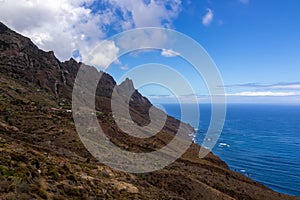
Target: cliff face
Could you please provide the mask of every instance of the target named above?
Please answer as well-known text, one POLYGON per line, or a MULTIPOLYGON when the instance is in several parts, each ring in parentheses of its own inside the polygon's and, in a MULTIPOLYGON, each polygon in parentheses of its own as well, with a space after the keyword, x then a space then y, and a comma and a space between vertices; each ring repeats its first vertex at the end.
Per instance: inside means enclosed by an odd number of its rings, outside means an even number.
MULTIPOLYGON (((21 81, 25 84, 32 83, 43 89, 53 95, 58 99, 62 99, 64 98, 70 100, 74 81, 81 63, 78 63, 72 58, 68 61, 62 63, 57 59, 52 51, 48 52, 45 52, 39 49, 27 38, 22 36, 7 28, 4 24, 0 23, 0 32, 1 36, 0 41, 0 50, 1 52, 0 57, 1 73, 5 74, 21 81)), ((98 95, 109 97, 111 91, 115 85, 115 82, 112 77, 104 73, 103 77, 100 81, 100 84, 103 85, 100 91, 98 91, 98 95)), ((90 69, 96 74, 100 73, 94 68, 90 67, 90 69)))
MULTIPOLYGON (((0 23, 0 158, 0 199, 297 199, 289 196, 279 194, 252 180, 240 174, 230 171, 226 164, 217 157, 210 153, 205 159, 199 159, 197 155, 200 147, 193 143, 186 153, 173 164, 159 171, 145 174, 133 174, 117 171, 98 163, 85 148, 77 135, 70 110, 73 85, 78 71, 81 64, 72 59, 61 63, 55 56, 53 52, 45 52, 39 49, 27 38, 7 28, 4 24, 0 23)), ((134 121, 141 126, 149 124, 149 109, 152 105, 150 101, 135 90, 132 82, 128 79, 118 86, 110 75, 89 67, 88 69, 101 76, 96 96, 97 117, 101 126, 111 141, 124 149, 137 152, 146 152, 159 149, 170 141, 178 129, 179 121, 169 116, 166 124, 160 133, 148 139, 139 139, 132 137, 121 131, 115 123, 112 114, 110 100, 112 92, 115 87, 121 96, 133 91, 130 103, 130 113, 134 121)), ((184 128, 189 133, 192 129, 187 123, 184 128)))

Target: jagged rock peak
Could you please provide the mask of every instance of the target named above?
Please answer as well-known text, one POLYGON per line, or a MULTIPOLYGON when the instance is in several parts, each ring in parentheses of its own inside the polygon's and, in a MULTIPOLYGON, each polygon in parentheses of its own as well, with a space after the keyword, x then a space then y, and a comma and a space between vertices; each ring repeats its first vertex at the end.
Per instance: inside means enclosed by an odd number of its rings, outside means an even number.
POLYGON ((76 63, 77 65, 77 62, 72 56, 69 60, 69 62, 76 63))
POLYGON ((128 78, 126 78, 119 86, 119 88, 123 90, 130 91, 135 90, 134 85, 132 80, 128 78))

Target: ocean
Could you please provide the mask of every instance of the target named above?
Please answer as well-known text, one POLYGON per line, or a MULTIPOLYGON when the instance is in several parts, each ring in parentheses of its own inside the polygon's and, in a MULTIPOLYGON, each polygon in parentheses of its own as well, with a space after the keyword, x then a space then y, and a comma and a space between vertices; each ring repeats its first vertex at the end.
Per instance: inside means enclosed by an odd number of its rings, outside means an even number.
MULTIPOLYGON (((240 104, 231 104, 227 106, 226 119, 222 133, 216 145, 211 151, 218 156, 228 164, 231 169, 248 176, 253 179, 261 183, 278 192, 296 196, 300 196, 300 105, 262 105, 240 104)), ((187 122, 193 126, 197 130, 194 139, 197 144, 201 145, 210 121, 210 115, 211 109, 210 105, 200 105, 200 121, 199 125, 194 123, 195 119, 191 118, 187 122)), ((169 104, 167 105, 162 105, 166 112, 170 115, 180 119, 180 106, 176 104, 169 104)))

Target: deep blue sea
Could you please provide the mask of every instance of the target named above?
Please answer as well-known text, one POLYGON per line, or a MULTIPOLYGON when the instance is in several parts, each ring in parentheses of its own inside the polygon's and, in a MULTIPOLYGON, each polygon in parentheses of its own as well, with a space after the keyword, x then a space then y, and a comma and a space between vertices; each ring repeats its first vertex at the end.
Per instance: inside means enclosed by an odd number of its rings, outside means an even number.
MULTIPOLYGON (((269 187, 278 192, 298 196, 300 196, 300 105, 266 105, 232 104, 227 106, 227 111, 225 124, 221 135, 216 145, 212 150, 214 154, 218 156, 228 164, 230 168, 248 176, 253 179, 264 184, 269 187)), ((191 118, 187 122, 194 126, 197 132, 194 139, 196 143, 201 145, 210 121, 210 114, 211 110, 210 105, 200 105, 200 125, 195 124, 195 120, 191 118)), ((162 105, 168 114, 180 119, 180 108, 178 104, 162 105)))

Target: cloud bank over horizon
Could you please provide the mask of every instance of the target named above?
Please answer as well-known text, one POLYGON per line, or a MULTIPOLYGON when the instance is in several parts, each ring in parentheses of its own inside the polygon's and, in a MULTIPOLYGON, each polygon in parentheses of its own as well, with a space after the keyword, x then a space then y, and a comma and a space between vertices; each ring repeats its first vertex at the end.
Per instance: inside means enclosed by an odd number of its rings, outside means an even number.
MULTIPOLYGON (((225 85, 227 103, 234 103, 241 104, 239 103, 256 104, 300 104, 300 82, 286 82, 284 83, 265 84, 253 83, 237 84, 229 85, 225 85)), ((210 94, 200 94, 196 95, 198 102, 191 101, 190 95, 181 95, 177 96, 171 95, 159 95, 151 94, 147 96, 153 102, 159 104, 174 104, 178 103, 178 99, 187 104, 192 103, 210 103, 210 94)))

